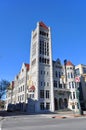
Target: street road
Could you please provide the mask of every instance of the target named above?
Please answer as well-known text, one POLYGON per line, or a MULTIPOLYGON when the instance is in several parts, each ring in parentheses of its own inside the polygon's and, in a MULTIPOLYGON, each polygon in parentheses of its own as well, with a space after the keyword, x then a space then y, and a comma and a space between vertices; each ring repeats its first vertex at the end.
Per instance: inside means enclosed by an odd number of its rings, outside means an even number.
POLYGON ((2 121, 2 130, 86 130, 86 118, 83 117, 79 118, 75 118, 69 119, 71 118, 62 119, 58 119, 52 118, 47 115, 46 116, 40 115, 21 115, 23 116, 11 117, 7 118, 2 121))

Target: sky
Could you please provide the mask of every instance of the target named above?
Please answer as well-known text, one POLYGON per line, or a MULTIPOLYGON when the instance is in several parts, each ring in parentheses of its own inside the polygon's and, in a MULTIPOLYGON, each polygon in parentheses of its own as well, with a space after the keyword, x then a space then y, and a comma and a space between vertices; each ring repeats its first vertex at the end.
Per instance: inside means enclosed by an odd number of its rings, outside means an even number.
POLYGON ((86 0, 42 0, 44 1, 38 0, 0 0, 0 79, 5 79, 10 81, 14 79, 14 78, 19 72, 21 68, 23 62, 28 63, 29 63, 30 55, 30 53, 31 31, 34 30, 38 21, 43 21, 46 25, 51 27, 52 33, 52 44, 53 60, 55 60, 58 58, 60 58, 63 64, 64 59, 70 60, 73 64, 77 65, 81 63, 82 64, 86 64, 86 0))

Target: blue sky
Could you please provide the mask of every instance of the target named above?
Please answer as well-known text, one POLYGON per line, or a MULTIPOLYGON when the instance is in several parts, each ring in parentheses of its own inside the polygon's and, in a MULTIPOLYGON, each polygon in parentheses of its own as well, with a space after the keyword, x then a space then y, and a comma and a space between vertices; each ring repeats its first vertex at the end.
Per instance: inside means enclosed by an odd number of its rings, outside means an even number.
POLYGON ((0 79, 2 79, 13 80, 15 76, 20 70, 22 63, 25 62, 29 63, 30 51, 31 31, 36 27, 36 23, 39 21, 43 21, 46 25, 51 27, 52 29, 52 40, 53 54, 53 58, 54 60, 58 58, 59 57, 62 61, 65 59, 71 60, 75 65, 82 63, 82 64, 86 64, 86 0, 42 0, 44 1, 38 0, 0 0, 0 79))

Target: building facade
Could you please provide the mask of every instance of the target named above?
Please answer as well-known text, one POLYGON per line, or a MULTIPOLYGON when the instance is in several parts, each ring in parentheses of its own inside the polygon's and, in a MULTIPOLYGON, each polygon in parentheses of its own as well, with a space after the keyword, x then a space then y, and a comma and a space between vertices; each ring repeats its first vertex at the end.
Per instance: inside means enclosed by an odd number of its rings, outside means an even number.
MULTIPOLYGON (((81 107, 80 108, 79 95, 79 89, 78 82, 76 82, 75 78, 77 77, 75 73, 77 73, 77 67, 75 67, 70 61, 66 61, 65 59, 64 65, 62 65, 60 59, 58 59, 55 61, 53 61, 52 56, 52 46, 51 31, 50 27, 47 27, 43 22, 39 22, 38 21, 36 29, 32 31, 31 40, 30 59, 30 65, 28 64, 23 63, 22 67, 19 74, 15 77, 14 82, 14 88, 7 93, 7 106, 10 102, 12 104, 16 104, 17 108, 16 106, 17 109, 21 108, 22 111, 26 111, 30 113, 39 112, 53 112, 57 110, 64 109, 69 109, 77 113, 80 111, 81 107), (10 96, 9 95, 8 97, 9 93, 11 93, 10 96)), ((86 91, 84 88, 83 94, 86 95, 86 91)), ((82 101, 85 103, 85 95, 82 101)), ((84 85, 84 80, 83 80, 79 82, 82 82, 84 85)), ((86 84, 85 87, 86 89, 86 84)))
POLYGON ((53 80, 54 94, 54 102, 55 110, 66 109, 68 108, 68 102, 70 91, 67 87, 65 81, 64 71, 62 70, 64 70, 60 60, 58 59, 55 61, 53 61, 53 80))
POLYGON ((23 63, 21 69, 19 73, 15 76, 14 81, 12 81, 12 84, 11 82, 7 92, 6 108, 7 109, 8 109, 8 105, 10 105, 12 107, 10 104, 15 104, 16 106, 16 110, 26 111, 26 107, 28 106, 26 106, 28 102, 28 91, 27 84, 29 77, 29 64, 23 63))
POLYGON ((75 80, 75 67, 69 60, 66 64, 66 66, 64 70, 67 70, 65 71, 66 73, 65 72, 66 78, 66 83, 67 87, 70 91, 69 99, 68 106, 69 108, 75 112, 79 112, 81 108, 80 109, 80 105, 79 100, 77 95, 78 93, 78 87, 75 80))
POLYGON ((33 32, 32 30, 31 46, 30 63, 30 76, 32 83, 29 87, 34 86, 35 88, 34 96, 35 104, 35 112, 48 111, 54 111, 54 103, 53 96, 54 98, 53 81, 53 76, 52 59, 52 49, 51 45, 52 47, 51 38, 51 32, 50 27, 47 27, 43 22, 39 22, 38 24, 37 22, 37 26, 35 30, 33 32))
POLYGON ((86 107, 86 65, 80 64, 76 66, 75 65, 76 76, 76 80, 79 80, 78 87, 78 88, 80 92, 79 98, 81 107, 84 111, 86 107))

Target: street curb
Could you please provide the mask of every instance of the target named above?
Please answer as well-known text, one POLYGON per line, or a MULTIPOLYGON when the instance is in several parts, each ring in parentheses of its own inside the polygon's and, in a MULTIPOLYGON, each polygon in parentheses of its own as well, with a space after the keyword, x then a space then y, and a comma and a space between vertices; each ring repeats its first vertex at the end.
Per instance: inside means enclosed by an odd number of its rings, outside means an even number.
POLYGON ((68 117, 65 116, 55 116, 53 117, 52 118, 64 119, 68 117))
POLYGON ((52 118, 62 119, 69 118, 75 118, 82 117, 86 117, 86 115, 69 115, 67 116, 53 116, 52 118))

